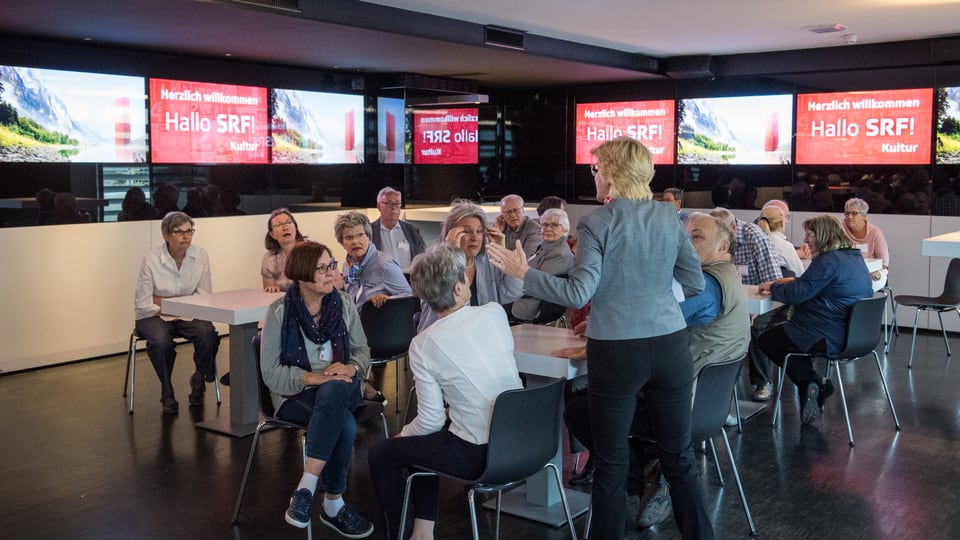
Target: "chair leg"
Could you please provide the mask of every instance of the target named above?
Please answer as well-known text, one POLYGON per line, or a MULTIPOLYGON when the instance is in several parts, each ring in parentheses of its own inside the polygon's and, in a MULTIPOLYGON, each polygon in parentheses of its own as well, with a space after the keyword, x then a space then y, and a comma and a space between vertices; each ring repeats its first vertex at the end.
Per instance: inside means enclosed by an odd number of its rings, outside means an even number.
POLYGON ((777 393, 773 398, 775 401, 775 406, 772 419, 772 426, 776 426, 781 410, 782 387, 786 376, 786 369, 790 358, 793 354, 788 354, 784 359, 784 363, 778 370, 778 378, 777 393))
POLYGON ((922 309, 918 307, 915 317, 915 321, 913 329, 913 335, 911 345, 911 350, 908 362, 908 369, 912 368, 912 362, 914 354, 915 346, 918 324, 919 316, 922 309))
POLYGON ((400 406, 399 402, 400 390, 400 364, 404 357, 400 357, 395 360, 396 390, 396 402, 395 406, 396 410, 396 414, 400 415, 400 406))
MULTIPOLYGON (((730 461, 735 480, 750 530, 750 534, 754 536, 758 533, 752 517, 739 474, 729 443, 728 438, 724 430, 720 430, 724 441, 726 450, 730 461)), ((711 439, 711 445, 713 444, 711 439)))
POLYGON ((216 400, 218 407, 222 404, 221 396, 221 392, 219 380, 219 375, 218 371, 215 366, 214 382, 215 384, 216 400))
MULTIPOLYGON (((470 513, 472 529, 473 540, 479 540, 479 536, 478 527, 475 504, 475 491, 471 488, 468 493, 468 504, 470 513)), ((498 518, 499 520, 499 504, 497 508, 498 518)))
POLYGON ((888 388, 887 382, 876 351, 873 351, 877 367, 879 372, 886 397, 890 406, 892 415, 895 422, 895 427, 898 432, 901 428, 899 420, 897 416, 890 392, 888 388))
MULTIPOLYGON (((307 434, 305 430, 301 434, 301 446, 303 467, 305 471, 307 461, 307 455, 306 451, 307 439, 307 434)), ((307 534, 308 540, 312 540, 312 516, 311 519, 308 523, 307 528, 307 534)))
MULTIPOLYGON (((566 495, 566 492, 563 486, 561 474, 557 466, 553 463, 547 463, 546 467, 552 469, 560 497, 564 512, 571 535, 571 540, 576 540, 577 537, 573 521, 573 517, 571 513, 566 495)), ((498 525, 498 532, 499 530, 499 523, 498 525)))
POLYGON ((724 486, 725 482, 723 477, 714 443, 711 437, 706 440, 709 444, 715 467, 718 477, 718 482, 720 486, 724 486))
POLYGON ((384 413, 381 413, 380 415, 382 422, 385 438, 389 438, 389 433, 387 421, 384 413))
MULTIPOLYGON (((406 524, 408 516, 408 510, 413 480, 418 477, 438 476, 436 473, 423 471, 419 471, 410 474, 406 479, 401 519, 399 526, 399 530, 401 533, 406 530, 406 524)), ((473 491, 471 489, 468 497, 472 499, 473 491)), ((475 532, 474 536, 476 540, 479 540, 475 532)), ((475 525, 473 529, 477 529, 475 525)))
MULTIPOLYGON (((837 365, 836 372, 838 385, 840 392, 848 433, 849 440, 849 444, 852 448, 855 445, 852 430, 848 408, 846 399, 844 386, 842 381, 842 377, 839 369, 839 365, 837 365)), ((831 363, 836 361, 830 360, 831 363)))
POLYGON ((497 493, 496 511, 495 520, 495 540, 499 540, 500 526, 501 522, 502 500, 502 490, 498 490, 497 493))
POLYGON ((944 340, 945 345, 947 353, 947 356, 952 356, 951 351, 948 340, 944 325, 942 319, 942 312, 938 310, 937 313, 939 322, 944 340))
POLYGON ((590 529, 592 524, 592 514, 593 508, 591 503, 589 507, 584 528, 583 536, 584 540, 589 540, 590 533, 590 529))
POLYGON ((125 378, 124 395, 125 397, 127 394, 127 385, 129 381, 129 401, 128 412, 130 415, 134 414, 135 375, 136 359, 136 334, 131 334, 130 346, 128 352, 127 372, 129 377, 125 378))
POLYGON ((742 417, 740 408, 739 403, 738 390, 735 383, 733 391, 733 402, 736 413, 738 433, 742 433, 742 417))
POLYGON ((238 522, 238 518, 248 478, 252 465, 262 428, 265 426, 265 423, 260 423, 255 430, 250 452, 248 458, 242 479, 232 519, 232 523, 236 524, 238 522))

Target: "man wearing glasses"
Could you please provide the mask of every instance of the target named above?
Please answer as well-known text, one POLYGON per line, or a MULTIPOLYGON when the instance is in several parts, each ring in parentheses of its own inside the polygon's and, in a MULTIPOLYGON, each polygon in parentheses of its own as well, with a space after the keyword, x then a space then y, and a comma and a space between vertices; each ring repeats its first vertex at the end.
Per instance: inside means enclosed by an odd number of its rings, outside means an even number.
POLYGON ((519 195, 511 194, 501 198, 500 205, 501 215, 496 218, 496 225, 505 235, 505 246, 510 250, 514 249, 517 240, 521 241, 522 247, 528 258, 535 253, 542 240, 540 228, 537 222, 526 217, 523 212, 524 200, 519 195))
POLYGON ((174 338, 183 338, 193 343, 195 371, 190 378, 189 402, 191 406, 203 406, 206 382, 213 382, 215 375, 215 361, 220 339, 212 323, 208 321, 182 319, 161 313, 162 298, 212 293, 209 257, 203 249, 192 245, 194 222, 186 213, 170 212, 160 221, 164 243, 143 257, 135 295, 135 330, 147 343, 147 353, 161 383, 161 401, 163 414, 176 414, 180 405, 176 401, 171 378, 176 357, 174 338))
POLYGON ((384 187, 378 194, 376 203, 381 217, 372 223, 371 240, 378 250, 394 257, 399 263, 402 269, 408 269, 413 258, 425 250, 425 243, 418 228, 408 222, 400 220, 402 197, 400 192, 391 187, 384 187))

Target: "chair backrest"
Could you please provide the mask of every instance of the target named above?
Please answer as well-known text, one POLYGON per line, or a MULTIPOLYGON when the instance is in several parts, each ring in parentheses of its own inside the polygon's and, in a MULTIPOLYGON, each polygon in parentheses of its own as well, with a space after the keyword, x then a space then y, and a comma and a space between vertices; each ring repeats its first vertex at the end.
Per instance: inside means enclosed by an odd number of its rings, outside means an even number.
POLYGON ((691 428, 692 440, 695 444, 705 440, 716 434, 721 430, 728 415, 734 388, 742 367, 744 356, 736 359, 720 363, 710 364, 702 368, 697 378, 693 403, 691 428))
POLYGON ((873 351, 880 341, 882 333, 883 314, 885 310, 886 296, 882 293, 877 293, 872 297, 859 300, 853 306, 848 322, 845 348, 836 357, 841 358, 855 358, 863 356, 873 351))
POLYGON ((261 356, 260 351, 260 345, 261 337, 259 334, 252 337, 252 344, 255 355, 258 386, 258 392, 260 408, 261 413, 268 418, 273 418, 275 413, 269 389, 263 379, 260 361, 261 356))
POLYGON ((371 359, 388 358, 405 354, 408 350, 411 341, 416 333, 414 314, 420 310, 420 300, 412 296, 387 299, 385 303, 378 308, 368 302, 363 305, 360 311, 360 318, 371 352, 371 359))
POLYGON ((950 261, 945 278, 944 289, 941 298, 947 300, 943 303, 960 303, 960 258, 955 258, 950 261))
POLYGON ((566 306, 545 301, 540 301, 540 310, 536 318, 531 322, 534 324, 546 324, 551 323, 561 318, 566 312, 568 308, 566 306))
POLYGON ((544 385, 507 391, 500 394, 495 401, 492 415, 486 465, 483 474, 473 483, 502 484, 523 480, 540 470, 553 458, 559 447, 559 435, 564 379, 559 379, 544 385))

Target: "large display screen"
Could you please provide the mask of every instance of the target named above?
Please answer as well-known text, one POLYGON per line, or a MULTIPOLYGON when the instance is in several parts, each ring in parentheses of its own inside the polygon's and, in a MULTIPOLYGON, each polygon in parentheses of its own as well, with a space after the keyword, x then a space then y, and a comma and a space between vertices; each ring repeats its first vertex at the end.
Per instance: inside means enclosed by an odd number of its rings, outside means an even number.
POLYGON ((478 164, 478 108, 458 108, 456 109, 414 110, 414 164, 478 164))
POLYGON ((681 100, 678 107, 678 139, 677 162, 684 164, 741 164, 752 165, 789 164, 791 160, 792 142, 793 99, 791 94, 775 95, 685 99, 681 100))
POLYGON ((151 161, 155 163, 203 163, 260 164, 269 162, 267 88, 224 84, 158 79, 150 79, 150 109, 151 161))
POLYGON ((576 108, 576 164, 592 164, 591 150, 603 142, 621 136, 633 137, 643 143, 653 154, 655 164, 673 165, 674 157, 675 104, 674 100, 659 100, 655 101, 642 101, 578 104, 576 108))
POLYGON ((929 164, 933 108, 933 89, 919 89, 801 94, 797 96, 797 139, 796 162, 802 165, 869 164, 929 164))
POLYGON ((363 96, 295 90, 271 89, 273 109, 271 113, 272 159, 273 163, 325 164, 361 163, 363 159, 363 96))
POLYGON ((404 99, 394 98, 378 97, 378 158, 381 163, 404 163, 405 137, 405 120, 404 99))
POLYGON ((142 162, 146 161, 146 103, 143 77, 137 77, 8 66, 0 66, 0 162, 84 162, 117 163, 142 162))
POLYGON ((960 87, 946 87, 937 89, 938 108, 936 146, 936 163, 941 164, 960 164, 960 87))

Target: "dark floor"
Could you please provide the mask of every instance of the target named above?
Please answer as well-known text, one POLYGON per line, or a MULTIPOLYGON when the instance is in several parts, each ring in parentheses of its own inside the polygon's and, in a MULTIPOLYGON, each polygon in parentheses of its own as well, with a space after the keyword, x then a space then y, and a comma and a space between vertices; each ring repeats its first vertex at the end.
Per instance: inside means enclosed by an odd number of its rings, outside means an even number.
MULTIPOLYGON (((162 416, 158 408, 159 386, 144 354, 139 353, 136 415, 130 417, 121 394, 125 357, 119 356, 0 377, 1 442, 0 449, 0 535, 4 538, 302 538, 306 534, 285 524, 282 514, 301 471, 298 437, 285 431, 264 434, 238 526, 230 519, 252 438, 234 439, 193 428, 195 419, 228 414, 228 400, 217 410, 211 385, 205 409, 188 409, 186 397, 191 366, 189 346, 182 346, 176 373, 182 409, 178 416, 162 416)), ((728 431, 760 538, 924 539, 960 537, 960 508, 955 497, 960 480, 960 366, 950 366, 939 334, 920 335, 913 371, 905 369, 911 336, 906 331, 884 363, 903 429, 896 433, 872 360, 843 367, 857 445, 849 448, 839 394, 828 402, 824 416, 811 427, 800 429, 795 399, 786 399, 782 427, 771 428, 767 411, 746 423, 742 434, 728 431)), ((707 500, 719 539, 747 538, 748 530, 734 484, 718 487, 714 469, 700 453, 707 500)), ((365 464, 367 447, 384 436, 373 424, 361 427, 347 500, 371 517, 377 510, 365 464)), ((458 539, 470 537, 465 493, 457 486, 445 483, 437 538, 458 539)), ((506 516, 502 525, 502 538, 569 539, 569 532, 506 516)), ((680 537, 670 521, 644 532, 628 527, 628 538, 671 539, 680 537)), ((481 535, 492 539, 493 512, 483 510, 480 519, 481 535)), ((393 366, 388 366, 385 387, 393 409, 393 366)), ((317 539, 338 537, 315 522, 317 539)), ((222 370, 228 363, 225 339, 218 361, 222 370)), ((721 449, 723 471, 730 481, 728 460, 721 449)), ((565 456, 565 476, 572 470, 573 456, 565 456)), ((960 339, 950 339, 955 350, 960 350, 960 339)), ((576 521, 579 535, 585 519, 576 521)), ((742 383, 741 395, 750 390, 742 383)))

